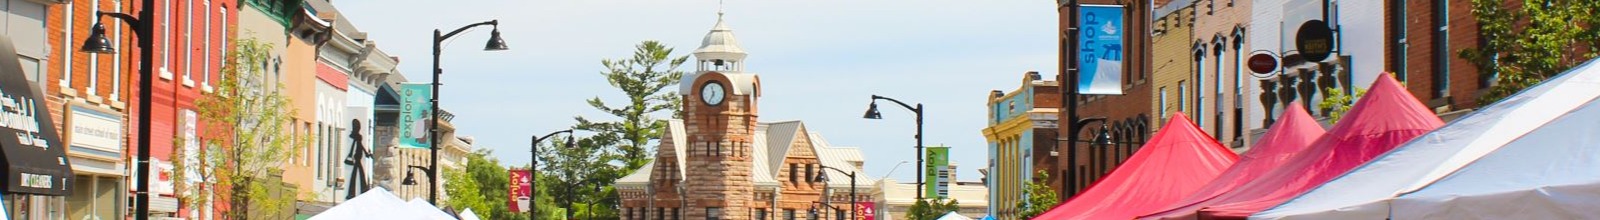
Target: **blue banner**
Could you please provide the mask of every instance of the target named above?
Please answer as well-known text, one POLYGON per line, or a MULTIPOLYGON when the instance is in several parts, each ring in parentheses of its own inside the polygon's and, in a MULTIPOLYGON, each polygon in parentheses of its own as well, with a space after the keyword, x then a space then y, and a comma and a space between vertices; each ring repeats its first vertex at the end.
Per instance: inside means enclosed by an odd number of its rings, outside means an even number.
POLYGON ((429 123, 433 114, 430 99, 432 95, 431 84, 417 84, 405 83, 400 85, 401 104, 399 129, 400 147, 430 149, 429 123))
POLYGON ((1078 94, 1116 95, 1124 94, 1120 87, 1123 74, 1124 6, 1114 5, 1081 5, 1079 9, 1079 40, 1078 55, 1080 62, 1078 66, 1079 71, 1078 94))

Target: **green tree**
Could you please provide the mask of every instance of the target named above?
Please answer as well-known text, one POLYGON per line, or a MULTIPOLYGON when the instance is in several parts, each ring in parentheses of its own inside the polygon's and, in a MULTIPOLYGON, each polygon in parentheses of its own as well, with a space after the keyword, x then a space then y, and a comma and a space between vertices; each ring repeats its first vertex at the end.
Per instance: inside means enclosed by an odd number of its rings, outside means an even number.
POLYGON ((1024 219, 1029 219, 1045 212, 1059 204, 1058 195, 1044 182, 1050 180, 1048 172, 1040 171, 1035 174, 1035 180, 1026 184, 1026 200, 1018 201, 1016 206, 1019 211, 1018 215, 1024 219))
MULTIPOLYGON (((510 188, 509 173, 508 168, 501 166, 501 161, 491 156, 493 151, 486 149, 480 149, 465 156, 467 163, 463 170, 446 170, 444 174, 446 178, 446 191, 449 196, 445 204, 458 209, 472 208, 479 216, 485 219, 527 219, 527 214, 514 214, 510 211, 509 192, 510 188)), ((537 206, 552 207, 546 198, 545 202, 537 206)), ((548 216, 556 211, 540 212, 540 214, 548 216)))
MULTIPOLYGON (((579 138, 575 146, 568 146, 562 141, 551 141, 541 143, 538 158, 541 166, 537 169, 540 177, 539 185, 547 188, 551 192, 538 194, 550 198, 555 202, 568 210, 566 219, 589 218, 608 219, 616 218, 615 204, 618 202, 615 191, 611 186, 619 169, 604 159, 607 155, 603 146, 596 140, 588 138, 579 138), (595 207, 593 211, 588 207, 595 207)), ((555 140, 565 140, 566 136, 551 138, 555 140)))
POLYGON ((1479 24, 1479 35, 1484 40, 1479 47, 1461 50, 1459 56, 1470 61, 1486 74, 1495 74, 1497 78, 1490 90, 1478 100, 1480 104, 1492 103, 1569 69, 1580 63, 1595 57, 1600 39, 1600 5, 1600 1, 1588 0, 1525 0, 1516 5, 1507 4, 1505 0, 1472 0, 1472 12, 1479 24))
POLYGON ((1330 123, 1337 123, 1351 108, 1358 99, 1366 94, 1367 89, 1356 89, 1354 95, 1345 94, 1342 89, 1332 88, 1326 88, 1324 91, 1324 98, 1318 104, 1319 108, 1327 110, 1327 114, 1329 118, 1330 123))
POLYGON ((912 206, 908 208, 906 215, 909 220, 931 220, 936 219, 950 212, 954 212, 959 210, 959 202, 953 198, 941 203, 937 200, 924 200, 917 200, 912 206))
MULTIPOLYGON (((290 105, 290 98, 277 92, 283 88, 281 84, 271 85, 259 64, 268 60, 271 45, 252 38, 246 38, 233 41, 234 49, 227 54, 220 83, 215 92, 207 93, 196 102, 198 123, 203 130, 199 148, 194 155, 179 155, 181 159, 174 160, 175 167, 196 170, 195 177, 187 172, 176 172, 179 180, 194 178, 202 181, 194 186, 183 181, 177 181, 184 191, 179 196, 191 207, 215 204, 202 194, 213 194, 227 206, 216 210, 227 219, 247 219, 253 217, 265 219, 282 219, 291 217, 295 197, 294 189, 285 189, 279 178, 270 175, 282 172, 278 167, 295 152, 299 152, 298 147, 310 143, 308 139, 292 135, 289 130, 295 110, 290 105)), ((187 146, 180 134, 177 146, 187 146)))
POLYGON ((663 111, 672 111, 672 117, 679 117, 681 102, 678 92, 668 88, 678 85, 684 72, 677 68, 687 61, 688 56, 671 57, 674 49, 656 41, 644 41, 637 45, 633 56, 625 59, 603 59, 601 63, 607 70, 601 73, 610 85, 622 91, 626 95, 628 102, 619 106, 609 106, 597 96, 586 101, 591 107, 621 119, 621 121, 598 122, 579 116, 575 117, 578 122, 576 129, 598 132, 591 139, 597 143, 609 147, 614 147, 624 168, 622 173, 629 173, 649 162, 652 155, 647 147, 650 141, 659 139, 666 125, 666 121, 651 115, 663 111))

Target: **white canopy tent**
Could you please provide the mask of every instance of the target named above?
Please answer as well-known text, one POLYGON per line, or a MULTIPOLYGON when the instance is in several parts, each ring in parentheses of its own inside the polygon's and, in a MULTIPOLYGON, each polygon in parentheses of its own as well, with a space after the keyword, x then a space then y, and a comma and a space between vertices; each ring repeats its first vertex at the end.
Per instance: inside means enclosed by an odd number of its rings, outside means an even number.
POLYGON ((407 208, 411 210, 416 217, 415 218, 434 220, 456 220, 456 218, 450 214, 420 198, 415 198, 407 203, 407 208))
POLYGON ((937 220, 973 220, 972 218, 961 215, 954 211, 952 211, 938 218, 937 220))
POLYGON ((469 208, 465 208, 460 214, 460 219, 463 220, 481 220, 481 218, 469 208))
POLYGON ((409 205, 405 202, 388 191, 380 187, 381 188, 374 188, 353 198, 349 199, 310 218, 310 220, 334 220, 357 219, 423 219, 416 217, 405 211, 395 211, 398 210, 408 210, 409 205))
MULTIPOLYGON (((1392 202, 1393 210, 1391 214, 1393 219, 1600 219, 1600 101, 1593 101, 1487 155, 1442 179, 1415 192, 1404 194, 1392 202)), ((1599 91, 1600 87, 1589 87, 1599 91)))
MULTIPOLYGON (((1401 194, 1421 189, 1496 150, 1504 148, 1510 143, 1538 129, 1547 129, 1553 121, 1562 120, 1579 108, 1588 105, 1600 95, 1600 64, 1592 60, 1557 77, 1486 107, 1420 137, 1296 198, 1278 206, 1252 215, 1252 219, 1381 219, 1390 217, 1390 201, 1401 194)), ((1571 136, 1593 136, 1600 133, 1567 133, 1571 136)), ((1516 179, 1509 176, 1496 176, 1497 180, 1516 179)), ((1582 129, 1556 129, 1577 131, 1582 129)), ((1575 168, 1582 171, 1589 168, 1575 168)))

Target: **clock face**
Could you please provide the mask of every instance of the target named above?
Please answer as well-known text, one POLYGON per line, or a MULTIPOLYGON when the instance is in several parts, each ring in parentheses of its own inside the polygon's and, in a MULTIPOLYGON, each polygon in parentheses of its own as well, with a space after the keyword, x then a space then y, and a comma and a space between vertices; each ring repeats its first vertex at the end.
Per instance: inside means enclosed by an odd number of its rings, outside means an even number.
POLYGON ((701 90, 700 95, 702 101, 708 105, 713 105, 711 106, 720 105, 724 100, 726 95, 723 87, 720 83, 716 82, 709 82, 704 84, 701 90))

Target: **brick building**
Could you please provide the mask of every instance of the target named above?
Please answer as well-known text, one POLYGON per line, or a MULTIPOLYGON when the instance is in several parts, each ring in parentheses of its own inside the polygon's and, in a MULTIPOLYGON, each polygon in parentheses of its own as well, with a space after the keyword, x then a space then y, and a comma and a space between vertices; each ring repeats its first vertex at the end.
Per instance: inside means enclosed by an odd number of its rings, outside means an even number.
MULTIPOLYGON (((128 157, 133 154, 128 147, 132 140, 126 131, 131 129, 126 117, 130 95, 127 89, 128 81, 138 76, 135 66, 137 52, 127 52, 116 54, 93 54, 78 51, 95 22, 95 11, 120 12, 131 12, 130 8, 112 1, 76 1, 51 6, 47 20, 49 45, 60 45, 53 48, 47 64, 46 99, 54 122, 68 148, 68 154, 74 173, 71 194, 66 199, 65 219, 98 218, 119 218, 126 215, 132 185, 126 182, 131 169, 128 157)), ((113 20, 106 20, 106 36, 119 48, 136 48, 132 30, 113 20)))
MULTIPOLYGON (((173 160, 197 161, 197 158, 174 158, 175 151, 198 152, 206 137, 194 101, 216 88, 232 32, 227 29, 237 23, 233 11, 238 3, 233 0, 160 0, 156 5, 155 18, 142 18, 144 22, 156 25, 153 37, 154 48, 139 48, 132 27, 110 17, 100 18, 106 29, 106 33, 118 50, 118 54, 89 54, 78 51, 96 19, 94 12, 100 11, 138 14, 137 1, 78 1, 52 6, 47 20, 51 45, 55 45, 50 53, 59 58, 47 61, 49 79, 55 83, 43 83, 53 92, 51 105, 60 106, 61 111, 51 115, 74 121, 64 123, 90 122, 94 118, 100 123, 120 123, 125 135, 117 140, 130 147, 139 135, 149 135, 151 139, 152 176, 151 193, 151 217, 195 217, 212 215, 214 206, 182 207, 175 196, 174 181, 186 181, 167 178, 175 172, 186 172, 172 169, 173 160), (151 134, 141 134, 136 131, 137 112, 127 103, 140 103, 137 97, 139 50, 153 49, 157 57, 152 58, 156 76, 152 89, 151 134)), ((118 160, 104 157, 86 161, 77 178, 93 180, 92 184, 78 186, 97 190, 116 189, 117 195, 132 196, 135 182, 114 180, 126 177, 111 173, 121 171, 132 173, 138 163, 128 163, 122 167, 111 164, 118 160)), ((95 194, 84 208, 69 206, 67 214, 119 219, 128 199, 104 199, 95 194)), ((113 148, 90 143, 77 144, 75 140, 72 149, 79 155, 113 148)), ((127 151, 117 153, 132 158, 136 148, 115 146, 127 151)), ((81 125, 71 124, 76 130, 81 125)))
MULTIPOLYGON (((1471 11, 1471 2, 1439 0, 1411 1, 1387 0, 1384 17, 1388 28, 1385 35, 1387 50, 1384 57, 1388 69, 1396 73, 1396 77, 1404 82, 1412 94, 1447 120, 1478 106, 1477 98, 1493 85, 1495 78, 1493 74, 1483 72, 1468 60, 1461 58, 1457 53, 1465 48, 1482 46, 1484 42, 1478 34, 1478 23, 1471 11)), ((1508 5, 1521 3, 1507 0, 1508 5)))
MULTIPOLYGON (((1023 75, 1020 87, 1008 93, 997 90, 991 91, 987 101, 989 110, 988 125, 982 132, 988 143, 988 172, 985 182, 989 183, 988 212, 1002 219, 1012 218, 1016 211, 1016 203, 1026 200, 1026 183, 1035 179, 1034 174, 1036 170, 1045 170, 1056 163, 1056 157, 1051 156, 1055 149, 1060 104, 1060 90, 1057 81, 1044 79, 1037 71, 1029 71, 1023 75)), ((1053 187, 1060 187, 1065 182, 1058 178, 1043 180, 1053 187)))
POLYGON ((1197 126, 1224 145, 1232 148, 1237 152, 1241 152, 1248 146, 1244 124, 1246 115, 1243 103, 1246 81, 1251 75, 1244 70, 1243 66, 1245 57, 1249 54, 1248 43, 1245 39, 1252 13, 1252 1, 1236 0, 1201 0, 1193 3, 1194 22, 1192 31, 1193 53, 1191 69, 1194 76, 1187 82, 1190 96, 1185 97, 1189 103, 1183 111, 1193 119, 1197 126))
MULTIPOLYGON (((670 120, 654 160, 637 171, 618 180, 615 185, 622 199, 621 212, 622 219, 794 219, 849 210, 849 179, 835 173, 824 182, 813 181, 827 170, 823 166, 859 173, 865 161, 857 148, 833 148, 818 134, 808 130, 801 121, 758 123, 757 114, 761 85, 758 75, 743 70, 745 55, 719 13, 718 21, 695 53, 697 72, 684 75, 679 92, 684 100, 681 120, 670 120), (821 204, 832 204, 827 208, 819 208, 821 204)), ((871 188, 871 180, 857 179, 857 188, 871 188)), ((857 201, 873 201, 865 192, 857 201)))
MULTIPOLYGON (((1150 32, 1151 14, 1154 5, 1142 3, 1125 4, 1126 2, 1107 0, 1081 0, 1077 4, 1122 5, 1124 9, 1124 44, 1122 95, 1082 95, 1078 97, 1076 117, 1063 110, 1060 117, 1068 129, 1059 129, 1058 140, 1058 162, 1048 170, 1053 178, 1064 178, 1067 183, 1060 194, 1064 199, 1087 187, 1121 162, 1122 158, 1128 157, 1149 132, 1151 112, 1150 54, 1150 38, 1146 37, 1150 32), (1097 148, 1088 144, 1100 130, 1110 130, 1117 144, 1097 148), (1073 119, 1100 118, 1107 120, 1088 124, 1076 134, 1072 134, 1070 127, 1073 119), (1081 142, 1075 144, 1067 142, 1067 135, 1076 135, 1081 142)), ((1069 22, 1076 6, 1064 0, 1058 0, 1059 24, 1058 31, 1061 35, 1060 68, 1064 73, 1071 69, 1068 58, 1076 51, 1067 51, 1076 40, 1076 32, 1068 30, 1076 25, 1069 22)), ((1057 81, 1069 82, 1066 77, 1074 74, 1058 74, 1057 81)), ((1064 89, 1063 97, 1070 94, 1064 89)))
POLYGON ((1191 94, 1189 82, 1193 82, 1193 45, 1192 41, 1194 22, 1193 1, 1173 1, 1156 7, 1151 25, 1152 73, 1150 79, 1153 85, 1152 112, 1155 117, 1149 127, 1152 131, 1159 130, 1173 113, 1187 111, 1190 102, 1187 97, 1191 94))

